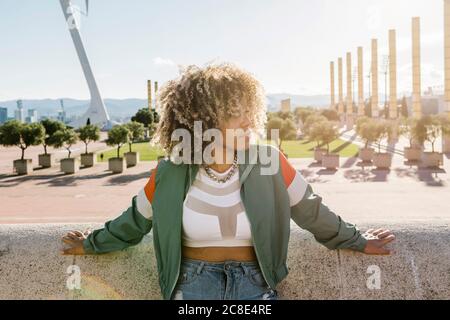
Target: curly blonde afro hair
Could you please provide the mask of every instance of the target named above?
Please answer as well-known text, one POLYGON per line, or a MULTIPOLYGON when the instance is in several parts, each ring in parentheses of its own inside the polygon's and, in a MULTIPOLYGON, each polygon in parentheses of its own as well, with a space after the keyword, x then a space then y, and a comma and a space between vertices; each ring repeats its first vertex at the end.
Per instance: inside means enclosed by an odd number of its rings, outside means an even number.
POLYGON ((226 120, 232 117, 237 117, 244 113, 248 115, 252 128, 256 130, 262 130, 266 120, 265 99, 262 85, 249 73, 231 63, 223 63, 219 64, 210 64, 203 68, 193 65, 186 67, 181 73, 180 77, 165 84, 159 92, 157 99, 162 114, 154 136, 153 143, 158 143, 168 155, 178 142, 171 140, 172 132, 177 129, 186 129, 193 135, 195 121, 201 121, 203 130, 218 129, 222 120, 226 120))

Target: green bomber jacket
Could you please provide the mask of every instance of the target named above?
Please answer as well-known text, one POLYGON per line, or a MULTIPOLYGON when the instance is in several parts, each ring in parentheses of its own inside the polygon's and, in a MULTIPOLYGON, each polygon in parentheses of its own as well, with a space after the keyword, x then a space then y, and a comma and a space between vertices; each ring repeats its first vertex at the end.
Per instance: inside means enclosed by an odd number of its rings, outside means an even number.
MULTIPOLYGON (((250 225, 253 244, 262 273, 269 286, 273 288, 288 275, 287 258, 291 219, 300 227, 312 233, 317 241, 330 249, 352 249, 358 251, 364 251, 367 241, 356 226, 346 222, 324 203, 321 196, 315 193, 311 186, 278 149, 269 146, 269 152, 279 153, 279 168, 269 175, 261 173, 265 166, 258 155, 252 162, 247 150, 245 163, 239 164, 240 194, 250 225)), ((170 299, 179 276, 181 263, 183 202, 200 166, 193 164, 176 164, 169 159, 159 160, 156 168, 152 170, 148 182, 140 194, 133 197, 131 206, 116 218, 105 223, 104 227, 93 231, 83 242, 84 251, 89 254, 99 254, 121 250, 138 244, 153 229, 153 242, 161 291, 163 299, 170 299)))

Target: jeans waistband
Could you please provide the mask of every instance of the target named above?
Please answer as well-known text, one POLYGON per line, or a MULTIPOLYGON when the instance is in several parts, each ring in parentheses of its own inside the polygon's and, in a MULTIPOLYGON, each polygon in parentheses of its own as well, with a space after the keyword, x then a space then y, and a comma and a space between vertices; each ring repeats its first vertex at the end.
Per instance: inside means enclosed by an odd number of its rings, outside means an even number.
POLYGON ((182 258, 182 264, 196 269, 199 274, 203 268, 214 271, 219 271, 228 270, 236 268, 242 268, 246 272, 251 269, 259 268, 259 263, 256 261, 240 261, 230 260, 222 262, 211 262, 202 260, 198 260, 186 258, 182 258))

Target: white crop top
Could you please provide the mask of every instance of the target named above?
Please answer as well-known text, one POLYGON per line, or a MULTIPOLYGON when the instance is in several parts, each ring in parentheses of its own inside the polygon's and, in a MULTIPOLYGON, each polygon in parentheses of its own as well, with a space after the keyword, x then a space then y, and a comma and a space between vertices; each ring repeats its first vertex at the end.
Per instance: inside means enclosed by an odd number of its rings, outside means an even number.
MULTIPOLYGON (((182 235, 183 246, 192 247, 232 247, 253 246, 251 234, 250 224, 241 200, 238 169, 230 179, 224 183, 216 182, 207 175, 204 169, 201 166, 195 180, 190 188, 183 204, 182 235)), ((215 176, 222 177, 227 175, 232 167, 223 173, 214 172, 215 176)))

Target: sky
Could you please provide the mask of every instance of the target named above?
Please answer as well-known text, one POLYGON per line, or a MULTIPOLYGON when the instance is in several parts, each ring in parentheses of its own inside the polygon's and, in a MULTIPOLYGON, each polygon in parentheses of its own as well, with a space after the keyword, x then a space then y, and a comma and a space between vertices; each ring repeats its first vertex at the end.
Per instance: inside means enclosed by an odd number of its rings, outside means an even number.
MULTIPOLYGON (((310 95, 330 93, 329 63, 351 51, 355 64, 357 46, 364 46, 365 74, 369 70, 371 38, 379 38, 380 63, 387 52, 388 29, 396 29, 398 38, 398 72, 400 93, 411 90, 411 17, 421 16, 422 58, 422 89, 432 86, 439 90, 443 84, 443 0, 183 0, 90 0, 89 16, 81 16, 81 34, 103 98, 146 98, 146 79, 156 80, 162 83, 178 76, 180 66, 195 64, 201 66, 209 62, 232 62, 251 72, 261 81, 267 93, 284 93, 310 95)), ((17 99, 70 98, 87 99, 89 95, 79 62, 58 0, 0 0, 0 101, 17 99)), ((83 11, 85 1, 73 0, 83 11)), ((384 90, 384 77, 380 75, 380 90, 384 90)))

